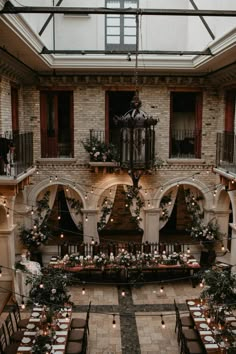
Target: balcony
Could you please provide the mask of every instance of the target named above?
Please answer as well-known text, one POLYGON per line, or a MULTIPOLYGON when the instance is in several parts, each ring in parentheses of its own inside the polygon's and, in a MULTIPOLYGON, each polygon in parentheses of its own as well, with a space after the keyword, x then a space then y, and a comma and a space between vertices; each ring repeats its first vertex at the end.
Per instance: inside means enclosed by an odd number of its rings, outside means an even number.
POLYGON ((179 130, 172 129, 170 135, 171 140, 170 149, 170 158, 181 158, 185 159, 194 158, 200 158, 201 135, 201 130, 179 130))
POLYGON ((226 132, 226 131, 221 133, 217 133, 216 155, 216 164, 217 166, 235 174, 236 174, 236 135, 232 132, 226 132))
POLYGON ((33 165, 33 132, 17 133, 12 134, 8 132, 7 133, 0 135, 0 177, 6 179, 14 179, 18 178, 20 174, 26 173, 33 165))

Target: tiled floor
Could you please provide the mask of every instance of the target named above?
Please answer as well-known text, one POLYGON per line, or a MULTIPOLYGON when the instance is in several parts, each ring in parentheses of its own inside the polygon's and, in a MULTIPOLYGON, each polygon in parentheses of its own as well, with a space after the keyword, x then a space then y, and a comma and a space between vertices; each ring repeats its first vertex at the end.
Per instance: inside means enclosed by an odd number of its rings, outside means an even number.
MULTIPOLYGON (((179 350, 174 329, 175 325, 175 317, 173 305, 174 298, 184 312, 185 308, 185 299, 199 296, 200 287, 193 288, 190 282, 186 280, 167 283, 165 284, 163 293, 160 293, 160 285, 156 284, 148 284, 134 288, 125 287, 126 294, 124 298, 121 293, 122 288, 111 285, 90 285, 86 284, 86 293, 82 295, 82 286, 72 286, 70 289, 71 295, 71 299, 74 303, 74 308, 73 317, 86 317, 86 309, 90 300, 92 303, 89 323, 90 333, 88 339, 88 347, 87 354, 178 354, 179 350), (161 313, 167 328, 163 329, 161 324, 161 313), (113 328, 112 322, 115 317, 116 327, 113 328)), ((9 307, 6 305, 0 319, 5 319, 9 307)), ((22 315, 28 316, 27 310, 22 315)))

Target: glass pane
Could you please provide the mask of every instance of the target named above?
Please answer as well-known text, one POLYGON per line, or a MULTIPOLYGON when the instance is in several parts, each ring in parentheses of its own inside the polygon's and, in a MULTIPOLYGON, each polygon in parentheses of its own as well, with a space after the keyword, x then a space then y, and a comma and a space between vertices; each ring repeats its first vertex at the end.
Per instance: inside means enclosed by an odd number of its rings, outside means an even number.
POLYGON ((131 36, 125 36, 124 39, 124 44, 136 44, 136 35, 135 37, 131 36))
POLYGON ((110 14, 108 16, 107 14, 107 19, 110 18, 108 19, 113 18, 120 18, 120 15, 118 14, 113 14, 115 15, 110 14))
POLYGON ((107 19, 107 26, 120 26, 120 19, 119 18, 117 19, 107 19))
POLYGON ((136 22, 135 18, 129 18, 125 16, 124 21, 124 25, 127 26, 132 27, 136 27, 136 22))
POLYGON ((132 36, 136 36, 136 28, 132 28, 126 27, 128 28, 124 28, 124 34, 125 36, 129 35, 132 36))
POLYGON ((111 0, 107 1, 107 7, 112 8, 120 8, 120 0, 111 0))
POLYGON ((136 1, 129 0, 125 0, 124 3, 124 8, 137 8, 137 1, 135 0, 136 1))
POLYGON ((120 44, 120 36, 107 36, 107 44, 120 44))
POLYGON ((120 28, 118 27, 108 27, 107 30, 107 35, 120 35, 120 28))

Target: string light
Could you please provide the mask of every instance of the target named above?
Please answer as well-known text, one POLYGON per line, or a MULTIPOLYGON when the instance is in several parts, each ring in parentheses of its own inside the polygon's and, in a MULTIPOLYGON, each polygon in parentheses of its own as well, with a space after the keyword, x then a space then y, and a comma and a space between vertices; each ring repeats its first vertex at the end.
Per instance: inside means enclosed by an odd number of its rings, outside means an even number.
POLYGON ((82 295, 85 295, 85 288, 83 286, 82 291, 82 295))
POLYGON ((92 186, 90 193, 93 194, 94 192, 93 188, 92 186))
POLYGON ((61 218, 61 216, 59 214, 57 218, 58 218, 59 221, 61 218))
POLYGON ((52 183, 52 177, 50 175, 49 183, 52 183))
POLYGON ((165 287, 161 286, 160 291, 160 293, 163 293, 164 292, 164 288, 165 287))
POLYGON ((125 290, 123 289, 121 293, 122 297, 125 297, 126 293, 125 295, 125 290))
POLYGON ((62 232, 60 235, 60 238, 64 238, 64 234, 62 232))
POLYGON ((190 254, 190 248, 188 246, 187 251, 187 253, 190 254))
POLYGON ((165 325, 164 318, 163 320, 163 316, 161 313, 161 324, 163 329, 165 329, 166 326, 165 325))
POLYGON ((92 238, 91 243, 91 245, 94 245, 95 241, 94 242, 94 238, 92 238))
POLYGON ((58 177, 56 175, 55 178, 56 182, 58 179, 58 177))
POLYGON ((32 205, 31 214, 32 215, 34 215, 34 210, 32 205))
POLYGON ((3 201, 3 205, 5 208, 6 204, 6 200, 3 201))
POLYGON ((200 288, 203 288, 204 286, 202 279, 199 284, 200 288))
POLYGON ((8 219, 10 215, 9 210, 8 208, 6 215, 8 219))
POLYGON ((209 314, 206 320, 206 321, 209 325, 211 321, 211 318, 209 314))
POLYGON ((21 309, 25 309, 25 305, 24 298, 22 295, 21 309))
POLYGON ((0 277, 2 277, 2 268, 0 266, 0 277))
POLYGON ((86 214, 85 219, 86 223, 88 220, 88 215, 86 214))
POLYGON ((151 206, 149 199, 148 201, 148 205, 147 203, 148 207, 150 207, 150 204, 151 206))
POLYGON ((222 244, 221 247, 221 251, 224 251, 225 249, 224 244, 222 244))
POLYGON ((44 288, 44 284, 42 283, 38 286, 42 289, 44 288))
POLYGON ((115 329, 116 328, 116 324, 115 315, 114 313, 113 316, 112 327, 115 329))
POLYGON ((88 196, 86 192, 85 196, 85 200, 87 200, 88 196))

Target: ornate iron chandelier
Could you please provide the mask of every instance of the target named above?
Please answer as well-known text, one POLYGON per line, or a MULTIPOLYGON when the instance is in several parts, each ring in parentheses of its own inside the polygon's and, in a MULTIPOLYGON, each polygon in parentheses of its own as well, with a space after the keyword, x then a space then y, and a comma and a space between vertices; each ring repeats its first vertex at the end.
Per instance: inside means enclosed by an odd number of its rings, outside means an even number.
POLYGON ((139 26, 138 15, 136 15, 136 45, 135 68, 135 94, 131 104, 131 109, 122 116, 118 116, 114 117, 114 122, 120 129, 120 167, 127 169, 133 181, 133 185, 137 187, 139 179, 144 172, 153 168, 155 161, 155 132, 154 127, 157 123, 157 119, 150 116, 145 112, 141 110, 141 100, 139 99, 138 78, 138 54, 139 32, 139 26))

